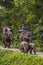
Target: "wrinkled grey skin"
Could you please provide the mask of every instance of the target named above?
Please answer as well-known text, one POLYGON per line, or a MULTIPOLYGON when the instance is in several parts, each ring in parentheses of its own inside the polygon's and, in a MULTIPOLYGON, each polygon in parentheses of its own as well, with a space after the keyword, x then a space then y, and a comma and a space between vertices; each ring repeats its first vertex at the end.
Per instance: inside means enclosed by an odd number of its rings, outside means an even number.
POLYGON ((23 34, 22 33, 19 35, 20 45, 20 50, 25 53, 28 53, 29 50, 31 55, 32 53, 32 49, 35 55, 36 53, 36 48, 34 43, 32 43, 32 36, 31 32, 27 32, 23 34))

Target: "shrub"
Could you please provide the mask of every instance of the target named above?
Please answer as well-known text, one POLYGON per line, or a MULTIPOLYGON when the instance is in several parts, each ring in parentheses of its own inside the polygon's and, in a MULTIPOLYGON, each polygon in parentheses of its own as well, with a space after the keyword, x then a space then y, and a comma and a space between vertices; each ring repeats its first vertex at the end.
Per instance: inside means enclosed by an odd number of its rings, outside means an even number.
POLYGON ((1 50, 0 51, 0 65, 43 65, 43 58, 40 57, 36 55, 25 54, 20 52, 5 51, 1 50))

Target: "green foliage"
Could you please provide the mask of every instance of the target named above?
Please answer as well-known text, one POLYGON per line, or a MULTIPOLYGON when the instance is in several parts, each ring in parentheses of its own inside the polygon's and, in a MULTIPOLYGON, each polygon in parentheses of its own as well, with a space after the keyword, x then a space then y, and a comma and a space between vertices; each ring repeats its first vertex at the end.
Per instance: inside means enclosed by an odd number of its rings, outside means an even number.
MULTIPOLYGON (((42 41, 43 43, 43 0, 4 0, 6 1, 0 0, 0 29, 1 31, 5 24, 6 25, 7 25, 11 27, 14 33, 14 38, 17 40, 17 39, 19 32, 18 32, 21 27, 22 23, 27 23, 31 24, 31 30, 33 33, 33 39, 32 37, 33 41, 34 43, 35 41, 36 46, 43 46, 42 41), (42 30, 41 32, 39 31, 42 30), (3 23, 4 21, 4 25, 3 23)), ((19 45, 18 42, 19 41, 16 41, 15 44, 17 43, 17 45, 19 45)), ((0 31, 0 35, 3 35, 1 33, 0 31)))
POLYGON ((8 0, 10 1, 6 0, 0 0, 0 5, 2 6, 6 6, 4 7, 10 8, 14 7, 12 3, 13 3, 14 0, 8 0))
POLYGON ((43 65, 43 58, 36 55, 25 54, 20 52, 18 52, 6 51, 0 50, 0 65, 43 65))
POLYGON ((37 51, 38 51, 41 52, 39 51, 43 52, 43 47, 39 48, 41 47, 37 47, 37 51))

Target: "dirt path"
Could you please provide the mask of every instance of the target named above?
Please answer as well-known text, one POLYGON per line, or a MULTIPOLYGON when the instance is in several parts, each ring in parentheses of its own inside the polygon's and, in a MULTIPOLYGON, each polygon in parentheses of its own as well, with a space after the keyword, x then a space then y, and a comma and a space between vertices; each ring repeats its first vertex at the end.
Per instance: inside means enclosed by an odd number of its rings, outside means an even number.
MULTIPOLYGON (((5 48, 1 46, 0 45, 0 50, 8 50, 13 51, 17 51, 21 52, 19 49, 15 48, 5 48)), ((37 54, 37 56, 39 56, 43 57, 43 52, 36 52, 37 54)))

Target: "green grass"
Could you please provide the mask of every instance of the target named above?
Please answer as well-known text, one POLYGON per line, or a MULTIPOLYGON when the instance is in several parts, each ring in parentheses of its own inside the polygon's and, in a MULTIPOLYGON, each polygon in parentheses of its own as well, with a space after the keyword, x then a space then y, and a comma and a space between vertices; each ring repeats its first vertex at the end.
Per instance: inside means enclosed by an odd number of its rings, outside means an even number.
POLYGON ((1 39, 0 42, 0 46, 3 46, 3 43, 1 39))
POLYGON ((25 54, 20 52, 16 52, 8 51, 0 50, 0 65, 43 65, 43 58, 36 55, 25 54))

